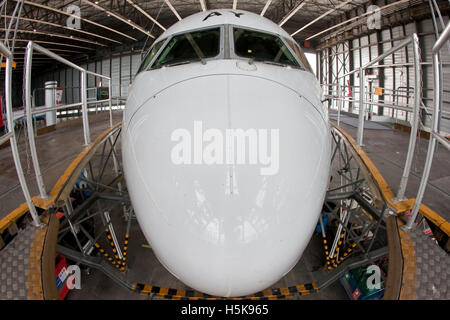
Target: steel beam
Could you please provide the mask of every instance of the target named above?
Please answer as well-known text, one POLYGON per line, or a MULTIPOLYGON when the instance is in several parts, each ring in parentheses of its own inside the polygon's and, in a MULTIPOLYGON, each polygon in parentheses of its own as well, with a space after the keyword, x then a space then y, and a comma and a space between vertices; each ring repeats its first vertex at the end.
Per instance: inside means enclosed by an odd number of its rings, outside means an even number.
POLYGON ((293 16, 305 5, 308 0, 304 0, 289 12, 278 24, 280 27, 282 26, 293 16))
POLYGON ((155 36, 148 31, 143 28, 130 20, 116 13, 97 4, 87 0, 82 0, 82 2, 87 4, 95 8, 104 12, 117 19, 138 30, 143 33, 152 38, 155 39, 155 36))
MULTIPOLYGON (((24 0, 24 4, 53 12, 70 17, 72 16, 71 14, 65 11, 35 2, 24 0)), ((119 31, 101 24, 95 22, 85 18, 81 17, 80 16, 80 20, 98 27, 105 29, 109 31, 130 39, 130 40, 137 41, 137 39, 119 31)), ((15 1, 23 1, 21 0, 12 0, 15 1)))

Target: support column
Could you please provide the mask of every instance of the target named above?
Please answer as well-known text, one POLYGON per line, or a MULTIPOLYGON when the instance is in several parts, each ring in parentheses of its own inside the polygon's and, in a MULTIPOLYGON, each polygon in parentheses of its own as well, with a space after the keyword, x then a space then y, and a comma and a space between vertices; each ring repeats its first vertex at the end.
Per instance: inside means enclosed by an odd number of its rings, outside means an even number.
MULTIPOLYGON (((52 107, 56 105, 56 97, 57 81, 49 81, 45 82, 45 106, 48 107, 52 107)), ((46 112, 46 126, 51 126, 56 124, 56 110, 54 110, 46 112)))

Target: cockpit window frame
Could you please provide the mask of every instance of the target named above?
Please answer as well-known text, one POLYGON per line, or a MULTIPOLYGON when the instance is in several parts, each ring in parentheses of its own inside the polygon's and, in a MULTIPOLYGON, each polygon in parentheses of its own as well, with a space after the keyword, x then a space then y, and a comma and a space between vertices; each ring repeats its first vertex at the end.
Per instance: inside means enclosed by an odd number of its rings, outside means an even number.
POLYGON ((155 45, 161 42, 163 42, 161 46, 147 66, 144 70, 139 70, 141 69, 141 65, 139 67, 138 71, 135 76, 136 76, 141 73, 149 70, 150 66, 152 65, 154 61, 159 55, 163 49, 167 45, 167 41, 170 37, 163 39, 157 41, 155 40, 150 48, 149 48, 141 61, 141 64, 144 62, 147 57, 151 52, 151 51, 155 45))
MULTIPOLYGON (((308 70, 292 49, 290 45, 286 42, 283 36, 277 33, 250 27, 240 25, 230 24, 226 26, 228 26, 229 41, 230 51, 230 59, 237 59, 241 60, 250 61, 251 59, 237 55, 235 51, 234 29, 235 28, 243 29, 256 32, 263 33, 278 37, 279 39, 285 46, 299 65, 297 66, 286 64, 287 67, 290 67, 295 69, 299 69, 304 71, 308 71, 308 70)), ((259 61, 254 61, 257 62, 259 61)))
POLYGON ((305 68, 305 70, 310 72, 313 74, 314 74, 313 70, 308 61, 304 52, 301 48, 299 44, 294 40, 293 42, 292 40, 285 38, 287 37, 282 37, 283 40, 288 44, 290 49, 293 49, 290 51, 294 51, 295 56, 301 63, 305 68), (293 46, 299 51, 299 55, 297 54, 288 41, 291 41, 293 46), (301 55, 301 57, 298 56, 301 55))
MULTIPOLYGON (((287 49, 291 54, 299 65, 297 66, 286 64, 287 67, 313 73, 299 58, 289 43, 286 42, 285 36, 278 33, 240 25, 230 24, 217 24, 214 25, 198 28, 187 31, 182 31, 169 35, 167 38, 160 40, 165 42, 164 43, 149 63, 146 69, 136 74, 136 76, 140 73, 152 70, 157 70, 165 66, 163 65, 159 67, 153 68, 155 62, 169 43, 172 38, 183 34, 216 28, 220 28, 220 35, 219 54, 213 57, 205 58, 204 61, 227 59, 241 60, 250 61, 251 59, 237 55, 235 52, 234 41, 234 28, 244 29, 246 30, 269 34, 278 37, 280 41, 284 44, 287 49)), ((154 45, 161 41, 155 41, 153 45, 149 49, 144 57, 143 62, 154 45)), ((294 43, 303 54, 304 56, 304 53, 294 39, 294 43)), ((200 60, 194 62, 201 62, 200 60)))
MULTIPOLYGON (((219 52, 217 56, 205 58, 202 60, 206 61, 224 59, 225 54, 224 50, 225 42, 224 36, 225 30, 225 25, 221 24, 217 25, 210 26, 199 28, 194 29, 187 31, 183 31, 170 35, 166 40, 164 44, 160 49, 151 62, 147 68, 146 71, 159 69, 165 67, 165 65, 160 66, 153 68, 154 64, 166 47, 174 37, 188 33, 219 28, 220 29, 219 46, 219 52)), ((202 61, 198 60, 197 63, 202 61)))

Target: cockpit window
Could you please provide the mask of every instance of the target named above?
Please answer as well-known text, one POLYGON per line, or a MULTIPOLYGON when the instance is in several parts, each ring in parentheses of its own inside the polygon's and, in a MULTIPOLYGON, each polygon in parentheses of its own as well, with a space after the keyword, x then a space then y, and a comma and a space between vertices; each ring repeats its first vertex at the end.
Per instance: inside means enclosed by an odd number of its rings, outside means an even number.
POLYGON ((220 27, 209 29, 194 32, 190 32, 174 36, 163 50, 152 66, 152 69, 163 66, 167 66, 195 61, 200 61, 204 59, 217 56, 220 52, 220 27))
POLYGON ((152 60, 163 44, 164 44, 165 40, 161 40, 152 46, 152 47, 142 62, 139 68, 137 73, 139 73, 147 69, 147 68, 149 64, 152 60))
POLYGON ((299 44, 297 44, 289 39, 285 38, 284 39, 295 53, 296 54, 298 58, 308 71, 313 72, 313 71, 306 57, 298 45, 299 44))
POLYGON ((234 33, 234 44, 235 54, 241 57, 253 59, 256 61, 262 61, 272 63, 295 66, 296 67, 301 67, 288 48, 278 36, 266 33, 238 28, 234 28, 233 35, 234 33))

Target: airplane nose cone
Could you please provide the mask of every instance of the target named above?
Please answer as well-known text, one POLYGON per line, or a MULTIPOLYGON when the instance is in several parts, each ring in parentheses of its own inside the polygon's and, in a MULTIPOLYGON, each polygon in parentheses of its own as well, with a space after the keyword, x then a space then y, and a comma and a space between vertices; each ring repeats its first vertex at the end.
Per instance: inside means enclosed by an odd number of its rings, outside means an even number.
POLYGON ((326 189, 329 169, 330 146, 328 125, 314 106, 298 93, 278 83, 261 78, 238 75, 216 75, 196 78, 180 82, 151 97, 139 107, 126 106, 131 112, 123 138, 123 157, 126 179, 132 203, 142 230, 161 263, 173 274, 187 285, 199 291, 218 296, 243 296, 265 289, 277 281, 294 267, 309 241, 321 209, 326 189), (240 144, 234 134, 244 136, 245 144, 240 144))

